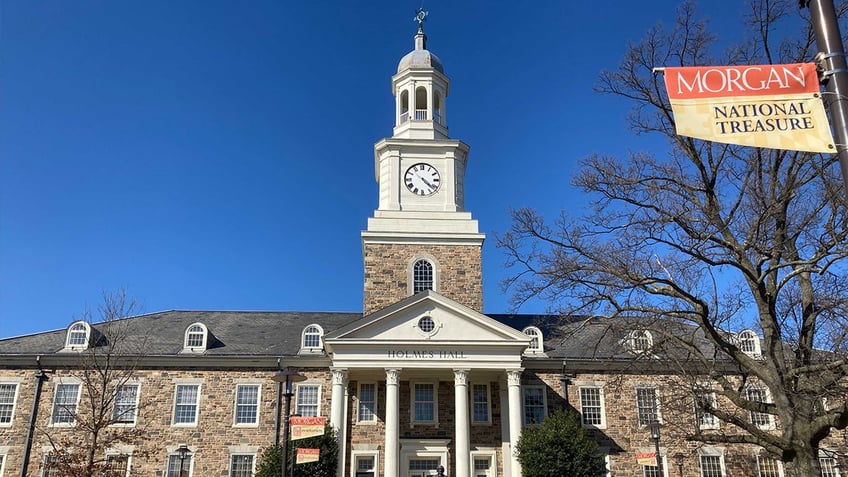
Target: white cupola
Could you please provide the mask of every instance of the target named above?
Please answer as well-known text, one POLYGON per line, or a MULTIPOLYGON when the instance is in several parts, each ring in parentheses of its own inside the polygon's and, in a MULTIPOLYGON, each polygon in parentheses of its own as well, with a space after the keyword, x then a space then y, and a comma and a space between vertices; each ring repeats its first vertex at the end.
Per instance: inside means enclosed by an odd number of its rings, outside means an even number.
POLYGON ((393 94, 396 100, 396 118, 392 137, 414 139, 448 139, 448 130, 446 120, 446 99, 449 87, 449 79, 445 76, 442 64, 438 57, 426 49, 427 38, 423 30, 423 16, 418 14, 419 28, 414 38, 415 48, 401 59, 398 65, 397 72, 392 78, 393 94))

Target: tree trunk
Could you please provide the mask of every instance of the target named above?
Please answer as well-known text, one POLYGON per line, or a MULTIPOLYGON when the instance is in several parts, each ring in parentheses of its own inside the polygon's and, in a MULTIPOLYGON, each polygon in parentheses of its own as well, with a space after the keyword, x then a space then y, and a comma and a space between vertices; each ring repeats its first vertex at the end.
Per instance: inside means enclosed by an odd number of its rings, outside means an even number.
POLYGON ((810 448, 805 448, 801 449, 797 449, 798 453, 796 457, 792 462, 786 463, 784 477, 814 477, 822 475, 821 466, 818 458, 818 454, 817 450, 810 448))

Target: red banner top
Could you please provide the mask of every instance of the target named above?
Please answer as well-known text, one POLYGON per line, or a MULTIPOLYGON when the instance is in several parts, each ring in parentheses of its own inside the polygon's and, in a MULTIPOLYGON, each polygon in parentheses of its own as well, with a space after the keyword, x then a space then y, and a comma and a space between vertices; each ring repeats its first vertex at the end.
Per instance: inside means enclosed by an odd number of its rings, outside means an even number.
POLYGON ((781 95, 819 92, 820 88, 815 63, 799 63, 795 64, 692 67, 664 67, 664 78, 670 100, 727 97, 760 96, 781 95))

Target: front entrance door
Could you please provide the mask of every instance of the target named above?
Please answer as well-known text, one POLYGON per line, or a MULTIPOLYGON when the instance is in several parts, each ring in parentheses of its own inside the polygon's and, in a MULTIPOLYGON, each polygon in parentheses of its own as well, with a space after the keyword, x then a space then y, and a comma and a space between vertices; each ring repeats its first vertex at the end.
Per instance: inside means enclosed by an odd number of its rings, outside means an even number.
POLYGON ((441 460, 438 458, 410 458, 406 476, 407 477, 429 477, 437 475, 437 468, 441 465, 441 460))

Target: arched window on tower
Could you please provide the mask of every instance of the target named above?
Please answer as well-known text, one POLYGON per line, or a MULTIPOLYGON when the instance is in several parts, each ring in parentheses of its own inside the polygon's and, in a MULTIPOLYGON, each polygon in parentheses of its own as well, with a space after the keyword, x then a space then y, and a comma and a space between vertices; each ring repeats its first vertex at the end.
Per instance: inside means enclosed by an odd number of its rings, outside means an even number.
POLYGON ((429 261, 422 259, 415 262, 413 266, 413 295, 425 290, 433 290, 433 266, 429 261))
POLYGON ((415 120, 427 120, 427 91, 425 87, 417 87, 415 94, 415 120))
POLYGON ((409 119, 409 93, 407 90, 403 90, 400 94, 400 124, 406 123, 409 119))
POLYGON ((441 124, 445 124, 443 122, 444 113, 441 95, 437 90, 434 95, 433 118, 434 122, 441 124))

